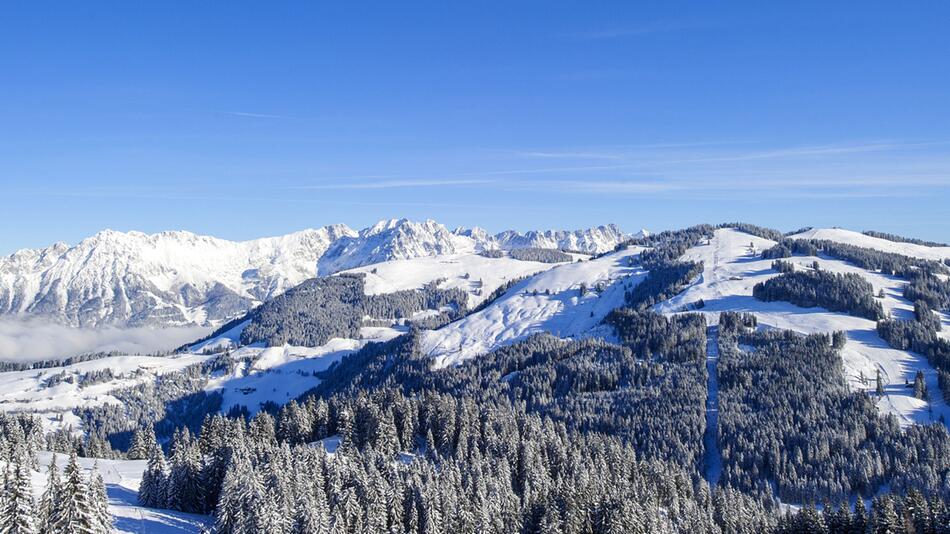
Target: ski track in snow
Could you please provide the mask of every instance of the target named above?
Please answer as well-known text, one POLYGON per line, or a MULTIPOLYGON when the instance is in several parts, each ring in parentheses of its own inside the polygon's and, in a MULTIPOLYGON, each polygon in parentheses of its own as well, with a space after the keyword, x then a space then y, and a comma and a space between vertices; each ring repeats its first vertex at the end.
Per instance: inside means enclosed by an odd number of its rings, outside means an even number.
MULTIPOLYGON (((761 259, 760 252, 772 246, 774 242, 731 229, 719 229, 709 243, 688 250, 684 258, 704 262, 704 271, 700 278, 675 297, 654 307, 656 311, 669 314, 682 312, 701 299, 706 305, 697 312, 705 314, 710 324, 717 324, 719 311, 755 312, 760 325, 809 333, 845 331, 849 341, 841 353, 847 382, 853 390, 873 391, 873 378, 879 368, 886 381, 886 395, 879 399, 878 406, 882 413, 894 414, 902 426, 940 421, 941 416, 950 423, 950 409, 940 394, 936 371, 922 355, 890 348, 877 334, 875 321, 817 308, 802 308, 786 302, 762 302, 752 296, 753 285, 780 274, 771 269, 772 260, 761 259), (930 403, 913 397, 913 389, 905 387, 905 381, 912 383, 917 370, 923 371, 930 396, 930 403)), ((912 317, 913 304, 902 297, 902 293, 906 280, 865 270, 843 261, 825 257, 796 257, 786 258, 800 269, 809 269, 813 261, 818 261, 822 269, 844 273, 858 273, 873 285, 875 293, 881 288, 886 296, 881 302, 887 315, 906 320, 912 317)))

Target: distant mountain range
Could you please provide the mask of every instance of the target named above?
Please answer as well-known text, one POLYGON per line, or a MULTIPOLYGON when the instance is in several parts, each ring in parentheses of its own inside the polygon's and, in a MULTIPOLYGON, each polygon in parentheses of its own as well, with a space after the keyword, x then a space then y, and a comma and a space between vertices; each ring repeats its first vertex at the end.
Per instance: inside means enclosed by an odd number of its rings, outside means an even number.
POLYGON ((212 325, 230 319, 312 277, 386 261, 439 255, 472 253, 490 249, 553 248, 591 254, 606 252, 630 237, 614 225, 572 231, 558 230, 520 233, 510 230, 493 235, 480 228, 450 230, 435 221, 418 222, 394 219, 381 221, 358 232, 344 225, 333 225, 274 237, 237 242, 180 231, 150 234, 104 230, 72 246, 60 242, 43 249, 24 249, 0 259, 0 315, 39 317, 72 326, 151 326, 212 325))

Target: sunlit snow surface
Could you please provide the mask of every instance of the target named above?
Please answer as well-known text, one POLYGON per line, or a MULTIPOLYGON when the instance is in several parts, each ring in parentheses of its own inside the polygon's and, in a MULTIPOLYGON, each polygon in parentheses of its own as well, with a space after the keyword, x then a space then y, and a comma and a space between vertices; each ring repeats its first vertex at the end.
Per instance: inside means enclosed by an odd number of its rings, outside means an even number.
POLYGON ((837 228, 828 229, 812 229, 789 237, 797 239, 814 239, 825 240, 848 244, 855 246, 930 260, 939 261, 950 257, 950 247, 932 247, 910 243, 895 242, 885 239, 869 236, 859 232, 837 228))
MULTIPOLYGON (((936 372, 923 355, 892 349, 877 334, 875 321, 817 308, 803 308, 784 302, 762 302, 752 297, 752 288, 757 283, 778 275, 771 267, 772 260, 761 259, 759 252, 772 246, 774 242, 731 229, 717 230, 711 242, 686 251, 686 259, 705 261, 705 268, 700 278, 679 295, 656 306, 656 310, 665 313, 678 313, 702 299, 706 306, 699 311, 707 315, 708 322, 716 323, 720 311, 754 312, 762 325, 807 333, 845 331, 849 340, 842 354, 846 378, 853 389, 873 390, 876 370, 880 369, 886 383, 886 394, 877 404, 882 412, 895 414, 902 425, 938 421, 941 416, 950 422, 950 410, 940 394, 936 372), (930 394, 930 403, 914 398, 913 389, 905 387, 905 380, 912 383, 918 370, 923 371, 930 394), (867 383, 860 381, 863 375, 867 383)), ((912 318, 913 304, 902 297, 903 279, 861 269, 845 262, 825 257, 795 257, 787 259, 805 270, 816 260, 827 271, 858 273, 873 285, 875 294, 883 288, 886 296, 881 302, 887 314, 905 320, 912 318)))
POLYGON ((206 360, 209 356, 187 354, 169 357, 134 356, 115 356, 66 366, 43 369, 0 373, 0 410, 8 412, 32 412, 42 416, 46 430, 69 426, 79 430, 79 418, 71 411, 75 408, 98 406, 106 404, 116 404, 120 401, 110 393, 116 390, 151 381, 157 376, 178 371, 188 366, 206 360), (109 369, 115 377, 107 381, 90 385, 81 385, 78 378, 86 374, 109 369), (62 373, 72 381, 60 380, 52 386, 50 381, 62 373))
POLYGON ((646 271, 631 265, 633 258, 643 249, 636 246, 595 259, 560 265, 514 286, 504 295, 484 309, 435 331, 425 332, 422 343, 422 351, 434 359, 436 368, 455 364, 505 345, 521 340, 535 333, 548 332, 562 338, 582 336, 600 324, 606 314, 623 304, 624 290, 642 281, 646 271), (588 291, 582 297, 581 286, 586 286, 588 291))
MULTIPOLYGON (((80 465, 87 473, 96 463, 106 485, 109 501, 109 511, 113 515, 116 532, 135 534, 172 534, 197 533, 213 524, 213 518, 209 516, 159 509, 146 508, 138 505, 137 492, 147 460, 111 460, 84 458, 79 458, 80 465)), ((35 497, 39 499, 46 485, 47 479, 46 470, 52 456, 50 452, 39 452, 40 471, 32 472, 32 479, 35 497)), ((68 456, 57 454, 57 465, 61 471, 68 461, 68 456)))

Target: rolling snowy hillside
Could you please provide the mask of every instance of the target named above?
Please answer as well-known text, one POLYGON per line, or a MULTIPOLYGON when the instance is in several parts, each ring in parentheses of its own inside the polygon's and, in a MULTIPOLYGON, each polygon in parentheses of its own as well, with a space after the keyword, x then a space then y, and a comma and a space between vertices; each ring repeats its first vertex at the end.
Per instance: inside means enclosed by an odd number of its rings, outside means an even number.
POLYGON ((600 324, 603 317, 613 309, 622 305, 624 290, 640 281, 646 272, 632 265, 632 260, 642 249, 636 246, 598 258, 555 267, 514 286, 503 296, 484 309, 440 329, 425 333, 422 351, 433 359, 436 367, 452 365, 539 332, 548 332, 564 338, 581 336, 600 324))
POLYGON ((817 228, 789 236, 795 239, 811 239, 826 240, 893 253, 929 260, 940 261, 950 258, 950 247, 933 247, 910 243, 898 242, 871 236, 859 232, 837 228, 823 229, 817 228))

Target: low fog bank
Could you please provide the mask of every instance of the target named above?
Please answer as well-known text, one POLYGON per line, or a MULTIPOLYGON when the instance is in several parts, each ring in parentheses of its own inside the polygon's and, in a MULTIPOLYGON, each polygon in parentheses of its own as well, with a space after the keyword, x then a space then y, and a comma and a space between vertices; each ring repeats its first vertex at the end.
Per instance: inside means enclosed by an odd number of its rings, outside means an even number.
POLYGON ((139 327, 129 328, 110 327, 96 328, 74 328, 37 319, 20 319, 2 318, 0 322, 0 361, 32 362, 42 360, 63 358, 82 353, 115 350, 128 353, 148 353, 171 350, 211 333, 212 327, 182 327, 160 328, 139 327))

